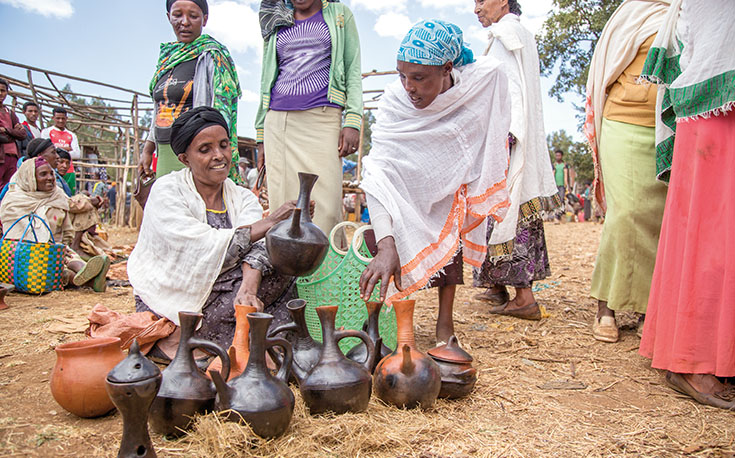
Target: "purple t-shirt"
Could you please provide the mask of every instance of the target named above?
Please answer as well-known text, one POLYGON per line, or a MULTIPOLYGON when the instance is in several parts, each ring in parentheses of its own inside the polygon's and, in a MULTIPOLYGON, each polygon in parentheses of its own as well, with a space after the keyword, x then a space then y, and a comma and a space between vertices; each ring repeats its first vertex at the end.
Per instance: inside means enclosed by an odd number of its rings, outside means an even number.
POLYGON ((332 46, 330 33, 321 10, 311 17, 303 20, 296 20, 294 25, 280 30, 277 35, 277 54, 279 69, 279 74, 271 93, 270 109, 278 111, 301 111, 324 106, 341 107, 330 102, 327 97, 331 59, 331 50, 332 46))

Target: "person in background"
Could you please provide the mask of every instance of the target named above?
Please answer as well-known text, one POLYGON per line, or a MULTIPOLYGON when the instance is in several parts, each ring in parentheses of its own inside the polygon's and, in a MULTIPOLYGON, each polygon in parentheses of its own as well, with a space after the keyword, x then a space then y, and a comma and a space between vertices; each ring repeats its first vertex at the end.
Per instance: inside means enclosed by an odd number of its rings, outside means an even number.
POLYGON ((481 268, 473 271, 475 287, 488 288, 485 292, 474 297, 491 303, 490 313, 532 320, 542 319, 542 311, 533 294, 533 282, 542 280, 551 275, 542 215, 543 211, 551 211, 561 206, 554 175, 549 168, 549 154, 544 129, 542 97, 537 46, 533 35, 520 22, 521 9, 517 0, 475 0, 475 13, 483 26, 489 28, 489 44, 486 54, 500 60, 508 77, 512 106, 509 144, 511 149, 508 179, 511 205, 506 218, 500 224, 488 219, 487 230, 488 255, 481 268), (507 287, 515 288, 515 297, 511 300, 507 287))
POLYGON ((156 176, 160 177, 185 167, 171 150, 171 128, 175 120, 182 114, 196 107, 203 106, 213 107, 223 115, 229 126, 233 162, 230 169, 230 178, 240 183, 237 167, 239 160, 236 131, 238 102, 241 90, 235 64, 227 48, 209 35, 201 34, 210 17, 207 0, 166 0, 167 16, 177 41, 161 44, 158 62, 149 89, 154 102, 154 112, 149 135, 142 151, 138 170, 141 178, 156 176), (156 171, 152 170, 153 156, 156 152, 156 171))
POLYGON ((21 123, 26 132, 26 138, 23 140, 18 142, 19 150, 19 157, 25 157, 28 143, 35 138, 41 138, 41 130, 36 126, 40 113, 40 107, 34 102, 26 102, 23 106, 23 114, 26 120, 21 123))
POLYGON ((634 312, 639 316, 638 326, 640 335, 648 303, 666 197, 666 185, 657 180, 655 136, 657 86, 637 81, 655 36, 669 8, 669 1, 647 0, 626 0, 614 13, 606 25, 596 46, 587 83, 586 130, 595 165, 595 194, 601 207, 607 209, 591 284, 590 296, 597 300, 598 310, 592 325, 593 338, 599 341, 613 343, 619 340, 619 331, 616 319, 616 312, 634 312))
POLYGON ((676 391, 691 397, 697 402, 730 411, 735 411, 735 306, 735 245, 729 240, 735 229, 735 214, 729 199, 735 192, 735 56, 732 48, 735 31, 735 2, 728 0, 697 1, 691 0, 674 0, 653 42, 640 76, 658 84, 656 139, 659 177, 670 178, 645 322, 639 352, 643 356, 651 359, 651 367, 666 371, 666 382, 676 391))
POLYGON ((0 188, 4 187, 9 183, 11 178, 16 171, 19 154, 17 141, 23 141, 26 137, 26 132, 15 113, 3 104, 8 94, 10 86, 6 79, 0 79, 0 188))
POLYGON ((68 171, 71 169, 71 156, 67 151, 57 147, 58 160, 57 163, 57 173, 61 176, 68 186, 71 194, 69 195, 75 195, 77 191, 76 174, 68 171))
POLYGON ((562 202, 566 202, 566 190, 570 188, 569 183, 568 167, 563 160, 564 153, 560 150, 556 150, 555 153, 554 174, 559 196, 562 202))
POLYGON ((302 0, 291 3, 284 0, 263 0, 260 7, 261 33, 265 39, 261 83, 261 99, 256 119, 257 140, 260 151, 258 169, 265 164, 270 208, 277 208, 285 202, 297 197, 299 190, 298 171, 320 175, 311 195, 316 202, 314 223, 327 234, 342 220, 342 158, 357 151, 363 112, 363 99, 359 36, 356 22, 350 9, 344 4, 329 0, 302 0))
POLYGON ((110 211, 111 215, 115 216, 116 207, 117 191, 116 182, 111 182, 108 192, 108 198, 110 211))
POLYGON ((240 174, 243 180, 243 185, 249 189, 253 190, 256 185, 258 176, 258 172, 256 168, 252 164, 249 159, 242 157, 244 158, 240 158, 239 164, 240 174))
MULTIPOLYGON (((71 159, 76 160, 81 160, 81 150, 79 144, 77 135, 66 128, 68 120, 68 115, 67 110, 61 107, 57 107, 53 109, 53 126, 48 127, 42 131, 42 138, 50 139, 56 148, 61 148, 69 152, 71 159)), ((72 165, 71 171, 74 170, 72 165)))
POLYGON ((463 261, 479 268, 487 255, 485 218, 491 217, 502 220, 510 206, 506 184, 508 157, 507 143, 511 120, 511 109, 508 81, 499 61, 489 56, 475 61, 472 51, 463 43, 463 32, 456 25, 438 20, 417 22, 403 40, 397 55, 398 80, 388 85, 379 102, 370 155, 364 159, 365 171, 361 188, 365 191, 377 245, 377 253, 360 277, 360 293, 363 300, 369 300, 377 283, 381 282, 379 299, 389 303, 403 298, 424 287, 436 287, 439 291, 439 310, 435 334, 438 346, 454 335, 453 308, 456 286, 463 283, 463 261))

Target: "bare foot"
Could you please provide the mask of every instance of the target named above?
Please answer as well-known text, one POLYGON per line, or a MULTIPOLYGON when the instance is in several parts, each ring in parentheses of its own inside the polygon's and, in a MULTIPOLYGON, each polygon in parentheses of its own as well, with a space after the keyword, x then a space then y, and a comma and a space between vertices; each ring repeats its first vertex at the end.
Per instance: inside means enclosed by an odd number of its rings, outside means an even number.
POLYGON ((602 318, 604 316, 610 316, 614 318, 615 318, 615 312, 609 308, 608 309, 607 301, 598 300, 598 309, 597 316, 598 318, 602 318))
POLYGON ((523 308, 528 306, 536 302, 532 292, 532 288, 516 288, 516 295, 508 304, 505 308, 505 310, 510 310, 523 308))
POLYGON ((713 375, 705 374, 681 374, 690 385, 696 390, 701 393, 708 394, 713 394, 724 391, 727 387, 713 375))

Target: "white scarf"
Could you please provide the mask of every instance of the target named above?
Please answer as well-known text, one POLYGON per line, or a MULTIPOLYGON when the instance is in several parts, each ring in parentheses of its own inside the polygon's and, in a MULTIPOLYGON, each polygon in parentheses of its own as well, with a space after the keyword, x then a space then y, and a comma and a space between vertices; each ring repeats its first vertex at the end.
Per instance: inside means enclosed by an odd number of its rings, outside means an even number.
POLYGON ((509 205, 506 181, 508 162, 507 138, 510 122, 510 104, 507 79, 496 59, 484 57, 453 71, 454 86, 439 96, 426 108, 419 110, 413 106, 400 81, 390 83, 380 101, 373 133, 371 153, 364 159, 365 173, 361 187, 384 207, 392 218, 396 244, 402 267, 403 292, 397 292, 391 283, 388 302, 399 299, 421 288, 450 261, 463 243, 464 260, 478 268, 486 257, 485 220, 490 215, 501 221, 509 205))
POLYGON ((493 228, 490 245, 500 245, 514 240, 519 219, 519 210, 521 205, 535 198, 556 196, 558 192, 551 166, 544 128, 538 53, 536 43, 532 34, 521 25, 519 17, 514 14, 508 14, 489 28, 490 42, 486 54, 501 60, 508 79, 512 105, 510 132, 516 137, 517 142, 511 153, 508 177, 511 206, 505 219, 493 228))
POLYGON ((599 157, 599 140, 605 103, 607 96, 607 88, 614 83, 635 58, 641 45, 659 29, 669 8, 670 0, 626 0, 620 5, 607 22, 596 45, 589 72, 586 89, 586 96, 584 132, 591 149, 595 167, 594 196, 603 209, 606 208, 599 157))
POLYGON ((228 178, 224 183, 223 197, 234 229, 215 229, 207 224, 206 207, 194 184, 191 171, 184 169, 159 178, 154 184, 147 202, 138 242, 128 261, 128 276, 136 294, 157 314, 164 316, 178 325, 178 311, 201 312, 224 263, 226 253, 236 228, 252 224, 262 218, 262 210, 255 195, 250 191, 236 185, 228 178))

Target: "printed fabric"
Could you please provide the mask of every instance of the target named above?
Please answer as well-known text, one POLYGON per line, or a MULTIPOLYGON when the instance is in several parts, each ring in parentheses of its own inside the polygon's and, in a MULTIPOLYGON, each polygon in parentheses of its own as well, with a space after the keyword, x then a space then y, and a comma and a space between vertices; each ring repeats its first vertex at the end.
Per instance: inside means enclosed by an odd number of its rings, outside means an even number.
POLYGON ((440 66, 452 61, 456 68, 474 62, 474 57, 470 48, 464 44, 462 30, 454 24, 434 19, 422 21, 414 25, 404 38, 398 51, 397 60, 421 65, 440 66))

